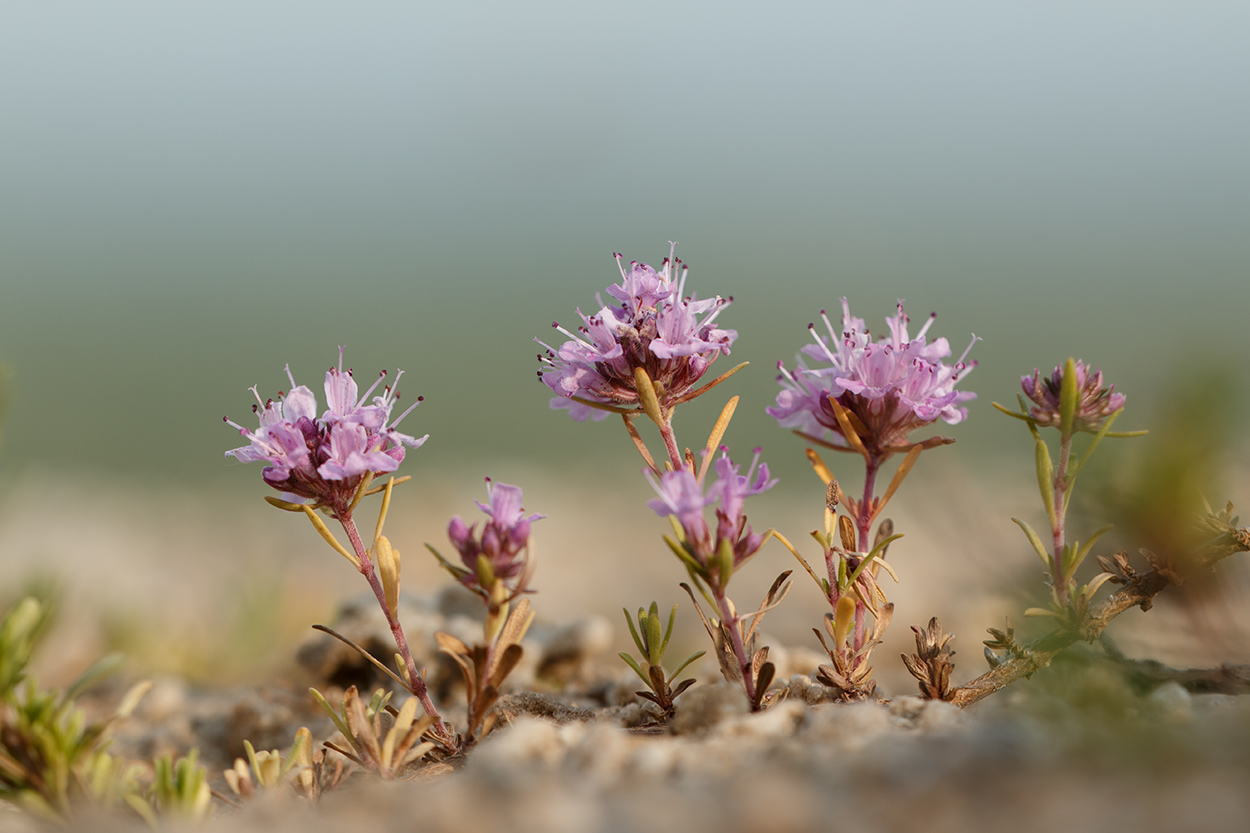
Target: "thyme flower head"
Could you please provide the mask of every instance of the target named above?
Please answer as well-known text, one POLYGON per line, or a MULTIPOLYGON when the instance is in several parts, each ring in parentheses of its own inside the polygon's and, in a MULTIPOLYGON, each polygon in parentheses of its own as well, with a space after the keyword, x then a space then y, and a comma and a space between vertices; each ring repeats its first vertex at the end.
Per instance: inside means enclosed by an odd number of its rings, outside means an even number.
MULTIPOLYGON (((259 418, 259 427, 252 431, 227 418, 223 420, 248 440, 248 444, 224 453, 244 463, 263 461, 268 464, 261 474, 266 483, 291 497, 306 499, 339 512, 347 509, 362 478, 369 472, 376 474, 394 471, 404 459, 405 448, 419 448, 429 436, 417 438, 397 431, 398 424, 422 401, 421 397, 392 422, 390 416, 398 395, 393 385, 384 385, 380 395, 369 398, 387 376, 384 370, 370 388, 361 396, 351 370, 342 368, 343 351, 340 346, 338 366, 327 370, 324 385, 328 409, 318 418, 316 397, 308 387, 296 384, 288 364, 285 369, 292 386, 286 394, 279 392, 278 399, 262 399, 254 385, 251 389, 258 402, 252 408, 259 418)), ((404 373, 398 371, 396 384, 404 373)))
POLYGON ((753 531, 746 521, 744 502, 746 497, 757 495, 772 488, 779 481, 770 478, 768 465, 759 463, 760 448, 755 449, 753 461, 745 474, 740 474, 740 467, 731 460, 724 446, 714 465, 718 480, 705 490, 688 469, 666 471, 658 481, 650 469, 643 470, 659 497, 648 502, 648 506, 660 516, 674 516, 682 529, 683 544, 687 553, 702 567, 716 569, 714 557, 724 548, 728 548, 735 568, 749 560, 764 544, 764 536, 753 531), (717 523, 714 535, 704 518, 703 510, 718 503, 716 514, 717 523))
POLYGON ((926 335, 936 316, 932 313, 914 337, 908 334, 909 319, 900 300, 896 315, 886 318, 889 334, 874 343, 863 319, 851 315, 846 298, 842 298, 842 327, 836 331, 824 311, 820 314, 828 336, 808 325, 815 343, 802 348, 793 373, 778 362, 780 390, 775 405, 765 410, 783 425, 818 438, 831 431, 833 445, 851 448, 829 399, 833 397, 844 410, 867 451, 878 458, 908 447, 907 434, 940 418, 951 425, 965 420, 968 411, 962 404, 976 397, 976 393, 956 390, 956 385, 977 363, 964 361, 977 336, 952 366, 942 361, 952 354, 946 337, 927 342, 926 335))
POLYGON ((480 559, 484 557, 492 577, 507 580, 516 578, 524 572, 527 562, 524 551, 528 548, 531 523, 547 516, 540 514, 524 515, 521 488, 503 483, 493 484, 488 478, 487 485, 489 505, 474 501, 489 518, 479 532, 476 523, 469 527, 459 516, 451 518, 448 528, 448 536, 469 572, 461 577, 461 581, 472 588, 483 584, 480 559))
POLYGON ((619 304, 606 304, 597 296, 601 309, 591 316, 576 310, 583 322, 574 333, 553 322, 553 327, 569 339, 556 348, 536 339, 547 351, 537 357, 544 365, 537 375, 557 396, 551 400, 551 408, 568 409, 575 420, 603 419, 608 412, 586 403, 595 403, 610 407, 631 407, 639 405, 635 369, 643 368, 654 385, 661 407, 666 408, 681 402, 720 354, 728 355, 738 333, 714 326, 719 312, 733 300, 718 297, 702 300, 684 295, 684 286, 688 269, 671 251, 659 271, 639 262, 631 262, 627 271, 620 254, 615 254, 622 281, 607 288, 607 293, 619 304))
MULTIPOLYGON (((1124 407, 1126 399, 1125 394, 1113 392, 1114 385, 1104 386, 1101 371, 1088 366, 1078 359, 1074 362, 1078 399, 1073 421, 1073 430, 1098 433, 1107 417, 1124 407)), ((1043 378, 1038 368, 1033 374, 1020 377, 1024 393, 1035 405, 1029 409, 1031 418, 1040 426, 1060 425, 1060 403, 1064 377, 1064 365, 1058 365, 1049 378, 1043 378)))

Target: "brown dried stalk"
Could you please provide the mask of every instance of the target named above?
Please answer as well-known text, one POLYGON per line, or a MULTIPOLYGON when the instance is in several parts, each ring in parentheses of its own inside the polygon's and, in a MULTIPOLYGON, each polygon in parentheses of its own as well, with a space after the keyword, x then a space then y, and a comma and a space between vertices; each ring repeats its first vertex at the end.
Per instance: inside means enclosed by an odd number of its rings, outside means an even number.
POLYGON ((493 728, 495 718, 488 713, 499 697, 503 682, 523 656, 523 650, 520 642, 533 619, 528 600, 523 598, 514 608, 505 621, 496 639, 489 645, 477 644, 470 646, 446 632, 436 632, 435 639, 441 650, 449 655, 459 666, 465 681, 467 702, 467 727, 461 746, 461 751, 468 751, 493 728))
POLYGON ((918 680, 921 694, 926 699, 949 700, 952 694, 949 688, 949 681, 954 665, 951 659, 955 652, 948 647, 955 635, 945 633, 935 616, 930 620, 926 629, 912 626, 917 648, 916 654, 911 655, 901 654, 903 661, 911 675, 918 680))

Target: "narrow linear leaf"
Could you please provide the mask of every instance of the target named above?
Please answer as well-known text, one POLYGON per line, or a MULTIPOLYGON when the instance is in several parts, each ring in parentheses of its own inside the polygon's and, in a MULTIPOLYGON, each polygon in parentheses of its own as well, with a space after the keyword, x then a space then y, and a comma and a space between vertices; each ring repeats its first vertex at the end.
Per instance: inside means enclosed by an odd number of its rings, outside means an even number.
POLYGON ((870 456, 857 432, 852 424, 849 416, 844 408, 837 401, 831 394, 828 398, 844 437, 852 448, 863 456, 868 461, 870 456))
POLYGON ((1031 420, 1029 416, 1010 410, 996 402, 992 402, 991 405, 1005 415, 1027 422, 1031 420))
POLYGON ((922 445, 915 445, 908 453, 896 471, 888 488, 873 510, 873 516, 882 511, 904 480, 907 475, 915 464, 924 448, 922 445))
POLYGON ((1057 524, 1058 520, 1056 513, 1054 489, 1054 471, 1052 459, 1047 445, 1044 440, 1039 437, 1035 444, 1035 461, 1037 481, 1047 515, 1052 527, 1057 524))
POLYGON ((1039 537, 1035 531, 1024 521, 1013 517, 1012 521, 1020 527, 1028 539, 1034 550, 1042 562, 1047 572, 1051 570, 1053 566, 1051 560, 1051 556, 1047 554, 1039 537))
POLYGON ((1060 394, 1060 428, 1061 436, 1065 438, 1071 437, 1075 417, 1079 402, 1079 391, 1075 360, 1071 356, 1065 362, 1060 394))
POLYGON ((361 570, 361 563, 358 557, 340 544, 325 524, 310 506, 305 505, 301 507, 304 512, 317 531, 330 546, 355 566, 357 570, 361 570))
POLYGON ((691 400, 709 391, 723 382, 742 369, 748 366, 749 362, 742 362, 714 379, 708 383, 692 392, 685 394, 673 402, 674 406, 691 400))
POLYGON ((630 666, 644 683, 650 685, 650 681, 647 675, 645 675, 637 661, 629 654, 625 652, 619 652, 618 656, 630 666))
POLYGON ((621 415, 626 429, 632 441, 647 465, 657 476, 661 475, 662 471, 656 464, 653 458, 637 430, 634 426, 631 418, 627 415, 621 415))
MULTIPOLYGON (((638 629, 635 625, 633 619, 630 615, 627 609, 623 608, 623 612, 625 616, 628 626, 636 646, 640 653, 645 657, 647 653, 645 645, 639 635, 638 629)), ((639 612, 640 621, 642 617, 642 610, 640 607, 639 612)))
POLYGON ((706 446, 706 453, 698 473, 697 482, 702 483, 715 451, 724 435, 735 411, 740 397, 735 395, 726 403, 709 436, 706 446))

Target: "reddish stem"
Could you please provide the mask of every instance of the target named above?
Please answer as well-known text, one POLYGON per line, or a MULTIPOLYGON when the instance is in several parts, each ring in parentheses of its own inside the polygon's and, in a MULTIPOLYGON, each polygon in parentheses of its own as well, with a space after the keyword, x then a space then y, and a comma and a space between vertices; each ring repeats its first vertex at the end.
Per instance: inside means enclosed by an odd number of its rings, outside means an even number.
POLYGON ((673 467, 674 471, 679 471, 683 469, 686 464, 677 444, 671 422, 671 414, 665 420, 663 425, 659 426, 661 436, 673 467))
POLYGON ((1063 575, 1063 552, 1065 545, 1065 525, 1067 490, 1067 472, 1071 454, 1072 434, 1061 436, 1059 462, 1054 474, 1053 486, 1054 496, 1054 522, 1052 526, 1053 550, 1052 582, 1056 592, 1059 604, 1064 605, 1068 600, 1068 587, 1063 575))
POLYGON ((710 587, 717 604, 723 626, 727 627, 735 656, 738 660, 746 694, 753 710, 756 708, 756 692, 754 675, 751 665, 751 658, 747 657, 737 614, 731 609, 726 594, 713 583, 710 587))
MULTIPOLYGON (((882 460, 873 454, 866 458, 865 484, 862 500, 859 506, 858 516, 855 520, 858 533, 858 550, 862 553, 869 553, 871 529, 874 518, 875 482, 882 460)), ((853 636, 853 644, 856 651, 861 648, 866 640, 866 629, 868 608, 863 600, 857 598, 853 636)))
POLYGON ((341 512, 337 517, 344 529, 360 562, 360 571, 371 587, 385 615, 400 655, 405 664, 410 686, 426 713, 435 718, 435 732, 442 735, 450 735, 440 715, 429 696, 426 684, 417 668, 403 630, 398 620, 397 612, 390 610, 380 578, 374 568, 371 557, 365 547, 350 512, 341 512))

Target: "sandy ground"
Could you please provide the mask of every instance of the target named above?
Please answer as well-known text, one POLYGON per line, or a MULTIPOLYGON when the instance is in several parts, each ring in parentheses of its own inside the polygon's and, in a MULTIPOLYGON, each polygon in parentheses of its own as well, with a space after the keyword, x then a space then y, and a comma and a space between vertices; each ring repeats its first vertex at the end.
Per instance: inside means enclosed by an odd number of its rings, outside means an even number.
MULTIPOLYGON (((605 723, 559 727, 525 718, 485 744, 463 774, 390 792, 362 786, 356 799, 334 799, 303 827, 331 829, 367 803, 379 819, 412 818, 415 806, 429 807, 428 829, 491 829, 512 817, 501 808, 534 805, 534 794, 556 796, 510 830, 634 830, 656 813, 695 829, 812 829, 854 823, 865 829, 956 829, 960 824, 1010 824, 1021 829, 1050 829, 1063 818, 1086 813, 1084 829, 1186 829, 1184 807, 1196 802, 1213 821, 1244 811, 1245 745, 1250 719, 1243 704, 1169 694, 1114 711, 1116 731, 1100 731, 1092 744, 1080 711, 1104 700, 1062 697, 1062 670, 1048 682, 1025 683, 968 714, 913 706, 855 707, 850 718, 831 716, 839 707, 789 705, 775 717, 731 715, 657 753, 660 744, 605 723), (1162 733, 1144 766, 1133 739, 1162 733), (1191 763, 1181 778, 1167 758, 1191 763), (1029 782, 1046 776, 1041 796, 1029 782), (586 763, 600 753, 613 763, 586 763), (456 815, 467 801, 476 814, 456 815)), ((342 602, 360 596, 365 584, 300 518, 275 511, 260 500, 261 486, 242 497, 134 489, 123 485, 31 475, 0 494, 0 584, 9 598, 34 576, 52 576, 60 584, 61 614, 34 671, 45 685, 63 684, 104 651, 121 650, 130 659, 126 677, 154 676, 169 721, 191 691, 287 703, 290 720, 311 720, 293 657, 312 622, 332 622, 342 602)), ((1024 608, 1019 582, 1037 580, 1031 556, 1008 516, 1034 512, 1036 497, 1023 487, 936 464, 910 480, 889 513, 906 536, 890 553, 902 584, 888 589, 898 612, 876 663, 883 693, 904 704, 915 688, 896 657, 913 646, 908 626, 937 615, 957 635, 956 682, 985 671, 979 643, 985 628, 1024 608)), ((535 527, 539 561, 534 605, 548 626, 591 618, 611 628, 589 675, 626 682, 629 673, 613 654, 629 647, 620 607, 681 602, 674 652, 700 650, 706 637, 677 585, 683 573, 658 540, 667 525, 645 509, 646 488, 590 489, 536 471, 524 479, 528 508, 550 516, 535 527)), ((1166 601, 1147 614, 1131 611, 1115 624, 1112 634, 1125 653, 1184 667, 1250 662, 1250 617, 1243 566, 1235 565, 1205 619, 1166 601)), ((477 490, 416 488, 398 495, 387 533, 404 554, 404 588, 425 593, 447 583, 420 543, 443 543, 447 517, 473 514, 477 490)), ((811 656, 824 607, 810 581, 797 572, 795 589, 764 629, 778 650, 795 654, 795 669, 811 656)), ((752 523, 776 526, 813 558, 816 548, 805 533, 820 521, 820 488, 814 481, 766 495, 753 509, 752 523)), ((732 594, 744 607, 759 597, 778 571, 796 567, 782 547, 772 545, 735 578, 732 594)), ((706 659, 694 669, 703 682, 718 676, 706 659)), ((269 818, 262 807, 243 816, 262 827, 269 818)))

